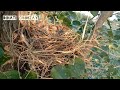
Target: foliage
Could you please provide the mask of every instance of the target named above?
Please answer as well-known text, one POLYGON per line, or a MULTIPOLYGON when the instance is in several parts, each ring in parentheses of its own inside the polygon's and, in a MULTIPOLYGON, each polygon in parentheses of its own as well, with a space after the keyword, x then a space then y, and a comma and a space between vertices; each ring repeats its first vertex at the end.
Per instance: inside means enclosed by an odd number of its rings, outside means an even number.
POLYGON ((0 72, 0 79, 19 79, 19 75, 18 71, 14 70, 10 70, 12 71, 0 72))
POLYGON ((93 16, 97 16, 99 11, 91 11, 91 13, 93 16))
POLYGON ((1 45, 0 50, 0 66, 10 59, 10 56, 4 53, 4 51, 1 45))
POLYGON ((37 79, 37 74, 33 71, 28 71, 30 72, 26 72, 22 77, 25 79, 37 79))
MULTIPOLYGON (((17 70, 11 70, 4 72, 0 72, 0 79, 20 79, 20 78, 19 74, 17 70)), ((37 76, 35 72, 32 71, 28 73, 27 71, 22 77, 22 79, 37 79, 37 76)))
POLYGON ((79 78, 83 76, 85 72, 85 65, 83 61, 79 58, 75 58, 75 61, 73 65, 58 66, 53 67, 51 71, 51 76, 56 79, 66 79, 75 78, 79 78))
MULTIPOLYGON (((20 78, 19 74, 17 70, 8 70, 10 71, 0 72, 0 79, 20 79, 20 78)), ((10 60, 11 57, 9 55, 5 54, 2 46, 0 48, 0 66, 4 64, 6 61, 10 60)), ((36 73, 32 71, 28 73, 27 71, 22 77, 23 79, 25 75, 26 76, 25 79, 36 79, 37 77, 36 73)), ((20 72, 20 74, 21 74, 21 73, 20 72)))
MULTIPOLYGON (((101 46, 100 48, 92 48, 93 52, 97 54, 95 54, 93 55, 92 60, 89 64, 88 66, 86 63, 84 63, 86 67, 85 67, 83 75, 85 75, 87 76, 83 78, 94 79, 115 79, 120 78, 120 29, 114 30, 112 30, 111 23, 112 22, 107 21, 107 23, 109 26, 109 28, 108 29, 105 25, 101 28, 100 33, 100 35, 106 40, 102 41, 99 41, 99 42, 101 46)), ((72 71, 72 74, 73 72, 76 76, 73 75, 74 78, 79 78, 81 77, 81 75, 82 74, 77 74, 80 73, 81 73, 81 70, 83 70, 83 68, 80 69, 80 71, 78 70, 77 69, 77 73, 73 71, 69 66, 69 64, 66 68, 66 66, 57 66, 53 67, 53 68, 51 72, 51 76, 54 78, 66 78, 64 79, 72 78, 72 77, 71 73, 72 71), (68 70, 72 70, 70 71, 68 75, 68 70), (78 76, 76 75, 79 75, 79 77, 78 76)), ((72 26, 76 25, 80 26, 83 19, 80 20, 82 21, 76 21, 78 20, 73 21, 72 26)), ((99 13, 95 11, 91 11, 91 13, 92 13, 94 17, 95 16, 99 13)), ((93 25, 92 23, 92 27, 90 23, 89 22, 87 27, 91 30, 92 29, 93 25), (91 26, 91 29, 90 28, 91 26)), ((82 33, 83 27, 80 27, 78 31, 77 31, 78 33, 82 33)), ((78 63, 79 66, 82 66, 80 65, 82 64, 78 63)), ((90 32, 85 33, 87 34, 90 32)), ((73 66, 74 67, 75 63, 73 66)), ((98 40, 100 40, 99 38, 98 40)), ((119 24, 119 21, 118 22, 119 24)))

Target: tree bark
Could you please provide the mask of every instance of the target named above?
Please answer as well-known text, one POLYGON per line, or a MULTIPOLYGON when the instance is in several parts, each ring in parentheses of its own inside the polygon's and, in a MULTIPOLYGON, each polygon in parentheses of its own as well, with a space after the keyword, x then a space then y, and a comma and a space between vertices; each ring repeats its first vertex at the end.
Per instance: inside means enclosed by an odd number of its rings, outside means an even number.
POLYGON ((15 30, 18 29, 18 20, 3 20, 3 15, 17 15, 17 11, 0 11, 0 40, 2 41, 4 38, 7 42, 9 40, 10 36, 10 32, 15 30))
POLYGON ((94 29, 96 30, 102 27, 103 24, 108 18, 109 17, 113 14, 113 11, 101 11, 101 14, 95 25, 95 28, 94 29))
POLYGON ((101 14, 98 19, 93 30, 93 32, 90 39, 94 39, 97 38, 98 34, 98 29, 100 29, 103 25, 104 21, 105 22, 111 15, 112 17, 113 11, 101 11, 101 14))

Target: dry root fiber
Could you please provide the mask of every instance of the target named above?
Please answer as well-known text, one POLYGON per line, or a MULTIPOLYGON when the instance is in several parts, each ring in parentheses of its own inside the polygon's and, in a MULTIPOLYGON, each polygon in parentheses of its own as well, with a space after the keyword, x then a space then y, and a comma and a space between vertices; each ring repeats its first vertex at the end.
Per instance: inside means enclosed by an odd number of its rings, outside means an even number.
MULTIPOLYGON (((29 65, 30 70, 33 70, 37 72, 39 77, 41 78, 45 77, 49 77, 49 71, 52 66, 60 64, 68 64, 73 61, 75 57, 79 57, 83 59, 84 61, 88 62, 90 59, 90 57, 88 57, 88 53, 90 52, 90 48, 91 48, 97 43, 95 42, 87 41, 83 41, 81 40, 81 36, 69 28, 63 25, 49 23, 47 19, 47 15, 46 13, 42 13, 42 17, 37 25, 34 22, 30 21, 29 22, 21 21, 20 22, 22 25, 23 26, 16 30, 12 33, 12 39, 11 44, 7 45, 6 47, 10 46, 9 51, 7 47, 7 49, 9 53, 14 58, 12 59, 18 61, 18 71, 19 70, 23 67, 24 67, 25 63, 28 63, 29 65), (21 62, 22 64, 23 65, 19 65, 21 62), (30 23, 29 26, 27 23, 30 23)), ((24 15, 28 12, 23 11, 22 13, 22 11, 17 13, 20 15, 24 15)))

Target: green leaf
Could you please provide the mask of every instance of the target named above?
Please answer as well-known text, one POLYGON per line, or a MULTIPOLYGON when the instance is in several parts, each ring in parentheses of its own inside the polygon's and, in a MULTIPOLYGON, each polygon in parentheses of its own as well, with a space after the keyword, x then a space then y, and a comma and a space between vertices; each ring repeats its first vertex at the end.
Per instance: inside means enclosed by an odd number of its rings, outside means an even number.
POLYGON ((79 26, 80 24, 80 22, 76 20, 75 20, 71 23, 74 25, 79 26))
POLYGON ((120 35, 115 35, 114 38, 116 40, 120 40, 120 35))
POLYGON ((63 19, 63 24, 67 25, 69 28, 71 26, 71 22, 70 19, 66 18, 63 19))
POLYGON ((19 75, 18 71, 14 70, 10 70, 12 71, 1 72, 0 75, 0 79, 19 79, 19 75))
POLYGON ((2 48, 0 46, 0 58, 2 58, 4 54, 4 52, 2 48))
POLYGON ((60 14, 58 14, 58 19, 63 20, 65 17, 66 16, 62 13, 60 14))
POLYGON ((52 68, 51 73, 51 77, 55 79, 63 79, 76 78, 81 78, 79 77, 85 73, 85 65, 83 61, 79 58, 75 58, 75 62, 74 65, 58 66, 56 66, 52 68))
POLYGON ((107 55, 108 56, 104 56, 103 58, 105 61, 106 62, 110 62, 109 56, 107 55))
POLYGON ((99 50, 98 49, 94 47, 90 49, 95 52, 95 51, 99 50))
POLYGON ((75 12, 71 11, 67 11, 70 13, 68 14, 74 17, 76 17, 77 16, 75 12))
POLYGON ((97 16, 97 15, 99 11, 90 11, 93 16, 97 16))
POLYGON ((7 76, 7 79, 20 79, 19 76, 19 75, 18 71, 14 70, 10 70, 12 71, 7 71, 3 73, 7 76))
POLYGON ((118 71, 117 71, 116 67, 115 69, 113 65, 110 65, 108 68, 108 73, 111 77, 112 76, 116 75, 118 71))
POLYGON ((72 11, 68 11, 69 15, 71 19, 76 19, 77 17, 76 13, 72 11))
POLYGON ((66 72, 66 68, 62 66, 56 66, 52 68, 51 73, 51 77, 55 79, 67 79, 69 77, 66 72))
POLYGON ((7 76, 2 72, 0 72, 0 79, 7 79, 7 76))
POLYGON ((10 56, 9 56, 5 54, 0 58, 0 66, 4 64, 4 63, 10 59, 10 56))
POLYGON ((120 40, 120 29, 116 29, 118 30, 113 30, 114 36, 115 41, 116 40, 120 40))
POLYGON ((4 52, 2 48, 0 46, 0 66, 6 62, 6 61, 10 59, 10 57, 8 55, 4 54, 4 52))
POLYGON ((69 16, 69 12, 68 11, 64 11, 61 13, 65 15, 65 17, 69 16))
POLYGON ((84 61, 79 58, 76 58, 74 59, 75 61, 74 65, 70 65, 66 66, 67 70, 66 69, 67 73, 70 73, 68 74, 69 76, 70 77, 74 78, 72 77, 77 78, 81 78, 79 77, 85 73, 85 63, 83 62, 84 61))
POLYGON ((27 75, 26 79, 37 79, 37 74, 33 71, 29 72, 31 73, 26 73, 25 77, 27 75))

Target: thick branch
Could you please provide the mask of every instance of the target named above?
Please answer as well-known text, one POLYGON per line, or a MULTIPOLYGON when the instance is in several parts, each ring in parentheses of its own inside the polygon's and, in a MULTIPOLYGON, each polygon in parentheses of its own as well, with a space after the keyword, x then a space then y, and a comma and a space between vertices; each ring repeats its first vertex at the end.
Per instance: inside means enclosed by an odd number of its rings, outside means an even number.
POLYGON ((97 30, 102 27, 103 23, 108 19, 108 17, 112 16, 113 12, 114 11, 101 11, 101 14, 97 21, 93 30, 93 32, 91 36, 92 39, 95 39, 96 38, 98 34, 97 30))
POLYGON ((101 14, 95 25, 94 30, 97 30, 102 27, 103 24, 108 18, 109 17, 113 14, 113 11, 101 11, 101 14))

